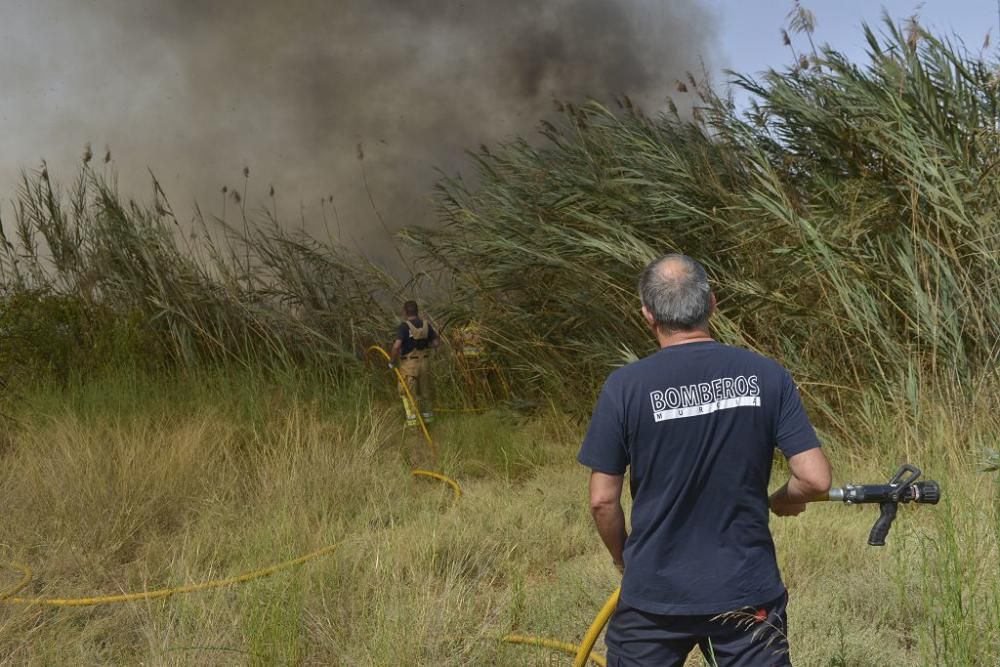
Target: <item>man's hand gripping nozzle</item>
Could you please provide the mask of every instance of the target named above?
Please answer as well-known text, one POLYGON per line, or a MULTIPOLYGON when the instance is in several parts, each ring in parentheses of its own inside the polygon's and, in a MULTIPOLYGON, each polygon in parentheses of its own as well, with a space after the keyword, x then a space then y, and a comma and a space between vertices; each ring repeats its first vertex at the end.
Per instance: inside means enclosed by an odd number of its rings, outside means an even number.
POLYGON ((934 481, 917 481, 921 474, 921 469, 909 464, 903 464, 892 478, 886 484, 876 485, 848 485, 830 490, 825 500, 841 501, 847 504, 869 504, 878 503, 880 507, 880 515, 871 530, 868 541, 869 546, 884 546, 886 538, 897 513, 898 505, 902 503, 937 504, 940 499, 940 485, 934 481))

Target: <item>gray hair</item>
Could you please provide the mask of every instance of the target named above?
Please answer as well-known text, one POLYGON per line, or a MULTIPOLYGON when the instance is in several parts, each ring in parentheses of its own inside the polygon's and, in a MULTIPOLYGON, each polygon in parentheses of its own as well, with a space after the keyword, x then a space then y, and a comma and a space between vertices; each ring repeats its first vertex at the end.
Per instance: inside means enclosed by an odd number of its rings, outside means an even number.
POLYGON ((697 261, 683 254, 668 254, 655 259, 646 266, 639 279, 639 293, 642 304, 652 315, 657 326, 666 331, 689 331, 705 326, 711 314, 711 291, 705 270, 697 261))

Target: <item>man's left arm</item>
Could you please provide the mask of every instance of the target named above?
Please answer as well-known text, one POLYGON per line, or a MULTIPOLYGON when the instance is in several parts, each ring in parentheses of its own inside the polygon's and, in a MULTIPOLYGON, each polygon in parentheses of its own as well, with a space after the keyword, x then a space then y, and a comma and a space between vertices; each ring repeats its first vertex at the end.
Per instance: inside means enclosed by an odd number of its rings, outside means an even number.
POLYGON ((614 563, 620 572, 624 571, 623 553, 627 536, 625 517, 621 503, 624 475, 614 475, 592 470, 589 486, 590 510, 600 536, 611 555, 614 563))
POLYGON ((778 516, 796 516, 806 509, 806 503, 825 494, 830 488, 832 473, 830 464, 820 447, 820 442, 808 418, 798 390, 789 373, 784 371, 782 377, 782 391, 775 438, 777 447, 787 459, 791 475, 788 482, 769 497, 770 509, 778 516))

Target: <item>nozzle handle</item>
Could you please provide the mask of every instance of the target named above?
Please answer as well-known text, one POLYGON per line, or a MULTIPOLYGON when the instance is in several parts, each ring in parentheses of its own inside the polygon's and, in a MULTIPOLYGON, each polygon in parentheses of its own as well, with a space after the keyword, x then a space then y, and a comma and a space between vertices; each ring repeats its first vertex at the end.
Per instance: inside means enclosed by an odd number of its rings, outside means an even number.
POLYGON ((880 516, 872 528, 869 536, 868 543, 871 546, 884 546, 886 538, 890 530, 892 524, 897 514, 898 506, 896 502, 889 501, 880 503, 880 516))

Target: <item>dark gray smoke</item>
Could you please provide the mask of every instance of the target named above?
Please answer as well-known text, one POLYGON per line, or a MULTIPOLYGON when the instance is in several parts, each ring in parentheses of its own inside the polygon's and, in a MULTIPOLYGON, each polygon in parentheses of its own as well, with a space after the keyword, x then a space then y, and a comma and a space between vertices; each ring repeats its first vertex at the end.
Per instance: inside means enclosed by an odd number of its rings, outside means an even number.
POLYGON ((158 174, 179 212, 195 196, 209 211, 221 210, 221 186, 243 188, 241 169, 250 166, 250 203, 263 204, 270 184, 275 185, 280 216, 298 223, 302 212, 312 233, 318 232, 319 198, 333 194, 347 242, 372 250, 386 239, 365 193, 357 147, 362 144, 370 192, 391 228, 428 220, 428 189, 435 179, 434 166, 453 172, 463 164, 465 149, 518 134, 529 136, 554 99, 608 98, 625 93, 649 111, 662 107, 675 79, 689 70, 699 71, 712 31, 712 19, 696 0, 201 0, 34 0, 11 4, 0 27, 3 92, 0 178, 9 184, 17 168, 34 165, 45 155, 69 178, 70 162, 90 140, 99 158, 109 144, 124 188, 142 192, 146 165, 158 174))

